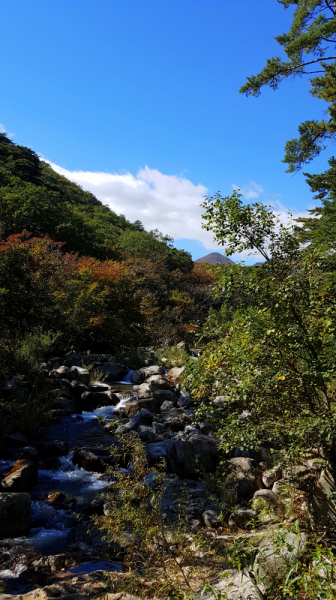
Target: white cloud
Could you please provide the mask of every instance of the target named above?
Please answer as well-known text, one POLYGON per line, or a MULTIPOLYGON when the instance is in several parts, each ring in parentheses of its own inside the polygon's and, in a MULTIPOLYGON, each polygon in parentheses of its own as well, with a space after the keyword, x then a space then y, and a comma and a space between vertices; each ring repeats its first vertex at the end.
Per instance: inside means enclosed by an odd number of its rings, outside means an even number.
POLYGON ((240 191, 244 197, 244 198, 248 199, 257 198, 264 191, 261 185, 260 185, 253 181, 250 181, 248 185, 244 186, 237 186, 236 184, 232 184, 232 188, 235 190, 240 190, 240 191))
POLYGON ((5 133, 9 136, 14 137, 15 134, 13 133, 9 133, 6 129, 4 125, 0 123, 0 133, 5 133))
MULTIPOLYGON (((78 184, 85 190, 92 192, 96 197, 118 214, 124 214, 129 221, 141 220, 147 230, 158 228, 162 232, 171 236, 176 240, 182 238, 198 240, 204 245, 207 251, 218 251, 223 252, 223 247, 213 242, 213 234, 201 228, 202 221, 201 217, 202 211, 200 205, 208 191, 206 187, 201 184, 194 184, 185 177, 173 175, 165 175, 156 169, 152 169, 147 166, 139 170, 136 176, 130 173, 121 174, 85 171, 70 171, 47 161, 55 171, 78 184)), ((248 185, 241 188, 243 194, 246 199, 258 197, 264 189, 252 180, 248 185)), ((273 202, 266 200, 265 204, 272 204, 275 211, 283 222, 288 223, 288 210, 278 201, 273 202)), ((260 255, 254 253, 252 258, 247 251, 231 257, 236 261, 244 260, 248 263, 253 263, 261 259, 260 255)), ((307 212, 295 212, 294 218, 301 216, 308 216, 307 212)), ((232 187, 238 190, 238 185, 232 187)))
POLYGON ((166 175, 157 170, 146 167, 139 170, 136 176, 130 173, 120 174, 84 171, 70 171, 52 163, 50 163, 55 171, 80 185, 86 190, 91 192, 100 200, 118 214, 124 214, 129 221, 133 222, 139 219, 148 230, 157 228, 164 233, 170 235, 175 239, 183 238, 200 240, 209 249, 216 249, 211 232, 207 232, 201 228, 201 217, 202 211, 200 204, 207 193, 207 188, 201 184, 194 184, 185 177, 173 175, 166 175))

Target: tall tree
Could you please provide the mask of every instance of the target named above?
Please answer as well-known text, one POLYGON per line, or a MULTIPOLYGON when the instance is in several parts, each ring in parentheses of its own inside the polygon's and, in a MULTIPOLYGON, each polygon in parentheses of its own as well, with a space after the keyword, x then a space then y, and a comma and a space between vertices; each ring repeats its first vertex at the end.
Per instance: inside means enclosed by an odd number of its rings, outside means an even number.
POLYGON ((284 162, 288 164, 288 172, 294 172, 300 169, 318 155, 326 147, 326 143, 336 141, 336 1, 328 0, 277 0, 286 9, 296 6, 290 31, 274 38, 284 50, 289 60, 285 61, 278 56, 267 60, 265 68, 257 75, 249 77, 240 92, 248 95, 259 96, 262 86, 269 86, 275 91, 283 80, 289 77, 300 77, 306 74, 316 74, 311 80, 310 94, 327 102, 329 106, 327 110, 328 118, 320 121, 313 120, 305 121, 299 125, 299 138, 290 140, 286 144, 284 162))

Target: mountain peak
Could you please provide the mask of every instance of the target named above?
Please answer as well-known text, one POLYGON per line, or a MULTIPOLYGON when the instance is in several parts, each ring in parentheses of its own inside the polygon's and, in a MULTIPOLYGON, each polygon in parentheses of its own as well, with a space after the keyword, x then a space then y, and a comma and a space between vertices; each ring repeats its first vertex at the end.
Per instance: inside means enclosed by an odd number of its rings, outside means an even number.
POLYGON ((193 262, 200 263, 206 263, 215 265, 216 264, 222 264, 233 265, 235 264, 232 260, 225 256, 224 256, 218 252, 213 252, 193 262))

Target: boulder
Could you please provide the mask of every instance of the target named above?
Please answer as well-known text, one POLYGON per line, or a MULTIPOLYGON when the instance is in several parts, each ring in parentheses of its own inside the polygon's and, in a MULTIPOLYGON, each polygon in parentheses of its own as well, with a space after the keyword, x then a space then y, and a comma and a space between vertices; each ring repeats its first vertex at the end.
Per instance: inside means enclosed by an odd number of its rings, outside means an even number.
POLYGON ((169 443, 166 439, 165 441, 154 443, 148 443, 145 448, 148 460, 152 465, 159 460, 163 459, 167 459, 167 450, 169 443))
POLYGON ((180 381, 180 376, 181 376, 185 369, 184 367, 174 367, 170 369, 167 374, 167 379, 173 383, 175 384, 180 381))
POLYGON ((78 381, 84 384, 84 385, 88 385, 90 381, 90 376, 89 372, 84 369, 80 367, 76 366, 69 367, 65 365, 64 365, 52 370, 49 374, 49 376, 59 379, 74 380, 78 381))
POLYGON ((264 471, 262 474, 262 481, 264 485, 266 488, 270 488, 273 486, 274 482, 280 480, 282 477, 282 471, 280 467, 276 466, 272 468, 272 469, 264 471))
POLYGON ((257 465, 253 458, 241 457, 237 457, 229 460, 228 462, 234 466, 235 471, 227 477, 225 481, 228 486, 235 487, 239 499, 244 500, 251 498, 253 496, 254 492, 263 487, 260 475, 255 469, 257 465))
POLYGON ((76 402, 80 402, 81 397, 83 393, 88 392, 88 387, 82 382, 78 380, 71 380, 68 385, 68 391, 75 400, 76 402))
POLYGON ((192 446, 189 442, 180 440, 172 440, 167 446, 167 457, 170 470, 181 478, 188 478, 196 476, 196 464, 195 455, 192 446))
POLYGON ((133 390, 136 394, 139 399, 151 398, 152 397, 152 393, 147 383, 144 383, 140 385, 133 386, 133 390))
POLYGON ((31 498, 29 493, 0 493, 0 538, 15 537, 23 536, 28 534, 30 529, 31 513, 31 498))
POLYGON ((160 375, 162 370, 163 369, 159 366, 151 366, 147 367, 144 367, 137 370, 133 371, 131 378, 132 383, 139 384, 143 383, 145 380, 154 375, 160 375))
POLYGON ((270 577, 272 578, 276 577, 277 579, 289 569, 290 565, 294 565, 306 550, 307 534, 303 533, 298 534, 291 531, 283 531, 279 537, 275 533, 266 535, 259 544, 259 552, 257 560, 255 564, 254 571, 258 578, 263 580, 266 585, 271 581, 270 577))
POLYGON ((76 413, 78 414, 82 412, 78 404, 72 399, 70 399, 66 397, 58 396, 53 400, 52 405, 54 409, 58 410, 62 410, 67 414, 65 415, 70 415, 76 413))
POLYGON ((221 515, 221 510, 219 507, 215 506, 209 506, 202 514, 202 519, 204 523, 205 526, 210 528, 214 528, 218 527, 221 523, 222 522, 221 515))
POLYGON ((22 459, 18 461, 13 465, 11 470, 7 473, 1 483, 0 489, 5 492, 11 492, 16 493, 25 492, 37 483, 38 469, 35 463, 31 461, 22 459))
POLYGON ((92 472, 96 472, 101 473, 105 472, 107 467, 107 463, 111 463, 110 454, 109 450, 105 448, 95 447, 85 447, 87 448, 82 448, 76 451, 73 456, 72 461, 75 465, 87 471, 92 472))
POLYGON ((19 450, 19 457, 22 459, 26 459, 34 462, 38 461, 38 454, 37 449, 31 446, 25 446, 19 450))
POLYGON ((123 410, 125 417, 130 418, 134 417, 137 413, 138 414, 143 408, 152 413, 156 413, 158 408, 158 401, 153 398, 147 398, 143 399, 133 400, 127 402, 123 408, 123 410))
POLYGON ((20 447, 26 446, 28 443, 28 439, 24 436, 18 432, 15 433, 9 436, 9 442, 11 446, 20 447))
POLYGON ((111 386, 108 384, 100 382, 90 382, 88 385, 88 387, 89 391, 96 392, 105 392, 111 390, 111 386))
POLYGON ((203 592, 195 594, 195 600, 218 600, 218 598, 224 598, 227 600, 262 600, 264 596, 252 579, 247 568, 240 571, 231 569, 225 571, 225 574, 223 578, 218 578, 214 581, 211 581, 211 586, 213 591, 203 594, 203 592))
POLYGON ((73 366, 69 368, 69 379, 78 381, 87 386, 90 382, 90 375, 88 371, 83 368, 77 366, 73 366))
POLYGON ((107 362, 105 362, 100 366, 100 370, 101 370, 104 376, 104 381, 107 383, 122 381, 128 370, 126 366, 107 362))
POLYGON ((247 523, 253 521, 257 516, 257 512, 247 506, 240 506, 230 515, 229 519, 228 524, 230 528, 234 528, 238 527, 242 528, 246 528, 247 523))
POLYGON ((46 459, 59 457, 64 456, 68 453, 69 449, 68 443, 63 441, 55 441, 53 442, 32 442, 32 446, 36 449, 39 454, 41 458, 46 459))
POLYGON ((175 393, 171 391, 167 390, 156 390, 153 395, 154 398, 159 402, 160 406, 166 401, 173 402, 176 407, 177 401, 177 397, 175 393))
POLYGON ((284 517, 286 512, 286 508, 279 496, 268 489, 261 489, 256 491, 253 497, 252 505, 254 510, 256 510, 259 514, 258 519, 264 524, 270 523, 275 521, 284 517))
POLYGON ((169 412, 173 409, 175 408, 175 403, 168 400, 165 400, 161 406, 160 409, 161 413, 169 412))
POLYGON ((170 390, 174 387, 167 381, 167 379, 161 376, 157 375, 153 375, 147 379, 146 382, 148 384, 151 391, 154 392, 158 390, 170 390))
POLYGON ((336 490, 336 485, 334 477, 330 470, 324 469, 321 472, 309 500, 309 509, 311 513, 316 519, 324 521, 326 523, 332 523, 336 522, 336 513, 335 500, 333 500, 336 490))
POLYGON ((79 402, 81 409, 88 411, 92 411, 99 407, 104 406, 115 406, 121 401, 117 394, 116 394, 110 390, 103 392, 95 392, 87 391, 82 394, 79 402))
POLYGON ((215 438, 205 435, 201 433, 191 433, 187 439, 188 443, 191 445, 192 451, 196 458, 197 463, 200 470, 206 473, 213 472, 216 466, 216 462, 219 454, 218 447, 218 442, 215 438))
POLYGON ((154 443, 156 441, 156 437, 153 428, 146 426, 142 425, 138 427, 138 433, 140 438, 142 442, 146 444, 150 443, 154 443))
POLYGON ((139 412, 139 413, 132 418, 130 420, 124 427, 125 432, 126 431, 137 431, 139 426, 142 425, 146 425, 148 426, 152 424, 154 416, 154 414, 147 410, 143 409, 139 412))

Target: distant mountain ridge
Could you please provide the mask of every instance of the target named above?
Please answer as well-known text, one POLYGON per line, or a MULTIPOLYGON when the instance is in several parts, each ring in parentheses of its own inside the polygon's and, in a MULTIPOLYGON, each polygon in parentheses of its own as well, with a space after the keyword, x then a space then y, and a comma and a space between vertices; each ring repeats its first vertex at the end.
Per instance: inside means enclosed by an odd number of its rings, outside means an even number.
POLYGON ((233 265, 235 264, 232 260, 227 257, 222 255, 218 252, 213 252, 193 262, 200 263, 208 263, 213 265, 221 263, 222 264, 233 265))

